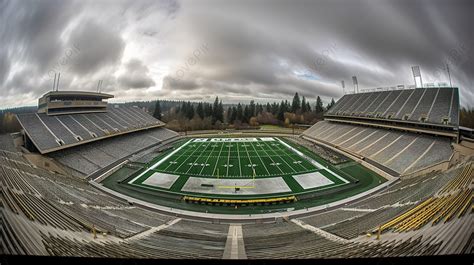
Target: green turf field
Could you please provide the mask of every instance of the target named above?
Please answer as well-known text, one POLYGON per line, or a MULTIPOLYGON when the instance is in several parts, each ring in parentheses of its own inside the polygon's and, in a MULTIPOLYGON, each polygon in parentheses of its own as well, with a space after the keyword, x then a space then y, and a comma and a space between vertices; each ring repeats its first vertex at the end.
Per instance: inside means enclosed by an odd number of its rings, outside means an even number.
POLYGON ((276 137, 257 137, 253 138, 202 138, 190 139, 174 149, 171 153, 152 160, 141 172, 128 183, 152 189, 165 190, 179 193, 185 191, 196 194, 203 193, 229 196, 228 192, 221 192, 217 190, 213 192, 202 191, 196 187, 206 181, 198 178, 211 179, 216 188, 231 188, 240 187, 255 190, 251 192, 235 194, 240 196, 263 194, 292 194, 344 185, 349 182, 334 169, 329 169, 322 164, 299 151, 287 143, 276 137), (310 173, 318 174, 311 179, 307 176, 301 176, 310 173), (276 188, 274 192, 268 191, 272 185, 276 188), (305 178, 305 182, 298 182, 297 178, 305 178), (247 181, 243 184, 237 180, 253 180, 247 181), (319 182, 304 185, 308 182, 319 182), (225 180, 236 180, 231 182, 225 180))
POLYGON ((113 190, 139 199, 164 206, 202 212, 217 213, 237 213, 233 207, 213 205, 188 203, 182 200, 183 196, 194 196, 208 198, 241 199, 272 198, 293 195, 298 196, 298 201, 290 204, 260 205, 247 206, 237 212, 242 214, 263 213, 292 209, 299 209, 326 204, 352 196, 375 187, 387 180, 352 160, 336 166, 320 157, 307 148, 282 137, 266 137, 256 136, 252 138, 232 138, 228 137, 214 138, 192 138, 182 139, 172 143, 172 148, 158 153, 156 157, 145 163, 135 162, 127 163, 100 183, 113 190), (233 192, 234 181, 239 187, 243 181, 249 184, 249 189, 243 189, 238 192, 233 192), (199 189, 200 183, 215 183, 214 187, 207 190, 199 189), (221 181, 230 182, 229 189, 219 187, 221 181), (309 175, 304 182, 298 182, 298 177, 309 175), (158 182, 169 179, 159 184, 149 182, 151 179, 158 182), (311 187, 305 186, 305 181, 315 185, 311 187), (277 190, 283 187, 288 190, 277 190), (280 182, 270 182, 276 179, 280 182))

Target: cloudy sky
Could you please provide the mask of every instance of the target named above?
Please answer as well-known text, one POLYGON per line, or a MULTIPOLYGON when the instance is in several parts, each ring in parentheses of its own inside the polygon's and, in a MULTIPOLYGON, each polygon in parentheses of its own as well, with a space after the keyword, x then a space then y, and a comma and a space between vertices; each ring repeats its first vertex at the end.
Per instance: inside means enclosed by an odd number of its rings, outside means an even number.
POLYGON ((352 75, 358 76, 360 89, 413 83, 411 66, 420 65, 424 83, 448 82, 445 66, 448 62, 452 75, 453 85, 460 87, 462 106, 474 106, 474 33, 474 1, 440 0, 421 1, 417 0, 316 0, 254 1, 246 0, 226 1, 132 0, 128 1, 110 0, 105 1, 27 0, 16 1, 0 0, 0 108, 36 104, 38 97, 51 89, 55 72, 61 72, 60 90, 97 90, 98 81, 103 80, 102 91, 116 95, 115 102, 157 99, 179 99, 212 101, 216 94, 227 103, 254 99, 262 102, 289 99, 296 91, 312 100, 319 94, 325 101, 342 96, 341 80, 345 80, 347 90, 352 89, 352 75))

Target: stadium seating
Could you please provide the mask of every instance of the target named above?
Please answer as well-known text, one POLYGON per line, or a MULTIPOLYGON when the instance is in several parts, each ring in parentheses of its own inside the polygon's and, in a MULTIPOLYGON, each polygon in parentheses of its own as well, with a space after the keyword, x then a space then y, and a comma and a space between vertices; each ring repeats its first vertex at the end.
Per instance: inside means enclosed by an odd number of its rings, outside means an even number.
POLYGON ((344 95, 326 114, 326 116, 368 117, 378 119, 404 120, 418 122, 436 124, 442 124, 454 126, 458 125, 459 102, 457 88, 441 87, 439 88, 422 88, 399 90, 392 90, 344 95))
POLYGON ((113 163, 119 159, 129 156, 141 150, 160 143, 178 135, 178 134, 165 128, 155 128, 131 133, 117 137, 108 138, 98 142, 94 142, 54 152, 48 155, 68 167, 83 174, 88 175, 96 171, 113 163))
MULTIPOLYGON (((147 233, 150 228, 166 224, 177 217, 161 214, 133 206, 105 194, 93 188, 86 182, 71 176, 59 175, 33 166, 18 153, 0 151, 0 233, 1 237, 0 252, 6 254, 24 254, 93 257, 154 258, 222 258, 229 228, 228 224, 215 224, 186 220, 181 220, 158 231, 147 233), (93 239, 91 232, 92 224, 100 239, 93 239), (146 234, 135 239, 131 238, 141 233, 146 234), (107 237, 101 236, 102 231, 109 233, 107 237)), ((242 225, 244 245, 247 257, 251 259, 266 258, 339 258, 424 255, 447 253, 468 253, 473 249, 468 247, 473 238, 466 229, 466 223, 452 220, 468 220, 472 202, 472 163, 463 167, 440 174, 433 173, 409 179, 402 179, 392 186, 365 200, 348 204, 345 209, 337 209, 300 218, 306 223, 345 238, 356 239, 360 235, 372 231, 381 225, 392 222, 385 230, 409 234, 404 238, 391 239, 383 241, 372 241, 354 240, 346 243, 333 241, 304 229, 291 222, 284 222, 242 225), (367 208, 376 211, 361 211, 353 209, 396 193, 401 195, 393 196, 384 206, 367 208), (435 237, 408 233, 416 229, 420 230, 430 222, 440 227, 435 237), (419 198, 419 204, 401 203, 412 199, 416 189, 425 194, 419 198)))
POLYGON ((352 219, 366 214, 367 212, 336 209, 336 210, 331 211, 324 213, 314 215, 309 217, 301 218, 304 222, 308 224, 319 228, 324 227, 344 221, 352 219))
POLYGON ((141 129, 160 126, 164 126, 164 123, 152 117, 139 108, 131 107, 123 107, 109 106, 107 112, 99 113, 91 113, 49 116, 43 113, 30 113, 17 115, 17 118, 29 137, 41 153, 45 153, 64 148, 70 145, 76 144, 82 141, 98 139, 108 136, 141 129))
POLYGON ((473 173, 472 164, 468 164, 447 184, 439 191, 438 195, 432 196, 421 202, 415 207, 380 226, 380 232, 391 229, 397 232, 404 232, 412 230, 416 230, 431 222, 432 226, 442 222, 446 223, 456 217, 463 217, 471 209, 472 201, 472 182, 474 177, 473 173))
POLYGON ((375 161, 380 164, 385 166, 402 175, 412 173, 442 162, 449 161, 453 152, 450 142, 448 139, 426 135, 383 129, 378 129, 356 125, 343 124, 335 122, 326 121, 322 121, 317 123, 303 133, 303 136, 320 141, 344 150, 348 150, 359 155, 375 161))
POLYGON ((393 207, 383 208, 373 212, 368 213, 359 217, 341 222, 334 225, 323 228, 326 231, 340 236, 347 239, 357 238, 360 235, 364 235, 372 230, 376 227, 381 223, 383 223, 409 208, 411 206, 401 206, 399 207, 393 207))

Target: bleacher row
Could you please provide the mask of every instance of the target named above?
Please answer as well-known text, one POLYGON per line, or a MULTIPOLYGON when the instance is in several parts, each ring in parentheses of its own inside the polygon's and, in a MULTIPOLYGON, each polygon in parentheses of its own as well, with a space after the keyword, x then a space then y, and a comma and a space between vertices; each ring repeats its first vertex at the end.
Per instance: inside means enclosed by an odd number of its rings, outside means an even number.
POLYGON ((404 232, 412 230, 416 230, 431 222, 432 226, 441 222, 445 223, 456 217, 459 218, 463 216, 468 212, 474 210, 472 209, 474 172, 473 171, 473 163, 466 166, 448 183, 439 191, 437 195, 428 198, 417 205, 408 211, 400 215, 380 226, 380 231, 388 230, 392 229, 397 232, 404 232))
POLYGON ((374 209, 374 210, 394 204, 412 204, 432 196, 451 179, 456 171, 446 173, 432 173, 422 176, 406 179, 399 180, 398 182, 379 193, 361 201, 352 204, 352 207, 363 209, 374 209))
MULTIPOLYGON (((32 223, 32 227, 38 226, 48 228, 60 233, 73 232, 90 232, 93 225, 98 233, 104 232, 124 238, 146 230, 153 226, 158 226, 172 219, 171 217, 134 207, 130 207, 126 202, 120 201, 97 190, 84 181, 73 177, 56 174, 28 165, 26 160, 12 159, 11 153, 0 152, 0 203, 3 213, 20 217, 32 223)), ((19 227, 12 227, 12 229, 24 229, 19 227)))
MULTIPOLYGON (((0 151, 1 194, 0 199, 0 254, 45 254, 63 256, 158 258, 223 258, 229 225, 205 223, 188 220, 181 220, 163 229, 132 240, 127 239, 147 230, 168 223, 177 217, 165 215, 128 205, 127 203, 111 197, 92 187, 86 182, 78 179, 49 172, 32 166, 18 154, 0 151), (91 231, 93 224, 98 233, 108 232, 107 238, 99 234, 100 240, 94 240, 91 231)), ((458 235, 448 231, 444 233, 442 238, 420 235, 411 235, 406 238, 381 242, 362 242, 354 241, 347 243, 334 242, 306 230, 290 222, 268 224, 247 224, 242 226, 245 249, 248 258, 335 258, 422 255, 438 254, 442 243, 448 240, 455 242, 458 235)), ((306 222, 343 237, 352 238, 369 231, 409 210, 414 205, 392 206, 369 212, 341 209, 301 219, 306 222)), ((415 184, 424 186, 442 179, 446 188, 435 186, 437 190, 446 191, 443 196, 455 196, 462 193, 464 199, 451 199, 451 204, 456 202, 463 205, 467 202, 466 187, 472 184, 472 165, 454 170, 445 174, 443 178, 435 178, 431 175, 421 177, 416 181, 412 179, 402 179, 393 186, 396 191, 415 184)), ((464 207, 464 216, 452 218, 441 225, 451 228, 452 220, 463 218, 472 212, 471 207, 464 207)), ((465 244, 468 239, 459 240, 460 252, 471 251, 465 244)), ((388 204, 398 204, 397 198, 388 204)), ((391 193, 390 189, 380 193, 391 193)), ((447 249, 442 249, 448 253, 454 253, 447 249)), ((357 203, 344 206, 353 207, 357 203)))
POLYGON ((88 175, 118 160, 128 156, 150 146, 159 144, 179 134, 166 128, 153 128, 145 130, 131 133, 118 137, 108 138, 98 142, 93 142, 47 154, 52 157, 64 165, 84 174, 88 175))
POLYGON ((95 139, 100 139, 106 136, 132 131, 144 128, 154 127, 164 125, 164 123, 154 118, 139 108, 122 106, 116 107, 110 107, 107 108, 107 112, 49 116, 43 113, 34 113, 18 114, 17 118, 27 134, 42 154, 85 141, 95 139))
POLYGON ((457 126, 459 117, 459 98, 457 88, 442 87, 440 88, 422 88, 399 90, 394 90, 344 95, 326 114, 336 116, 365 117, 379 119, 406 120, 416 122, 425 122, 435 124, 447 124, 457 126))
POLYGON ((335 242, 327 239, 298 227, 293 224, 283 223, 279 224, 243 225, 243 233, 246 253, 248 258, 252 259, 267 258, 273 259, 328 258, 383 257, 419 255, 431 255, 436 253, 440 244, 431 244, 431 240, 423 240, 422 236, 405 240, 395 240, 381 244, 352 242, 346 243, 335 242), (258 230, 267 231, 272 231, 267 233, 259 233, 258 230))
POLYGON ((449 139, 393 130, 380 129, 364 126, 344 124, 336 122, 324 121, 320 121, 304 132, 303 135, 316 140, 323 142, 340 149, 349 151, 372 160, 402 175, 412 173, 438 163, 449 160, 453 152, 449 139))

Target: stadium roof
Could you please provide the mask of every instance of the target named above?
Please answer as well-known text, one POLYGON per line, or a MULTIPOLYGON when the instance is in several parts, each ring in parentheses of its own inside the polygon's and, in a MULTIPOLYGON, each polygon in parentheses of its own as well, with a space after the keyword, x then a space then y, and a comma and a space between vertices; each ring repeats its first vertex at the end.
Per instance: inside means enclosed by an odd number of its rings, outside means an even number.
POLYGON ((114 96, 110 94, 103 93, 97 92, 77 91, 50 91, 42 96, 42 97, 57 96, 82 96, 95 97, 105 99, 109 98, 113 98, 114 96))

